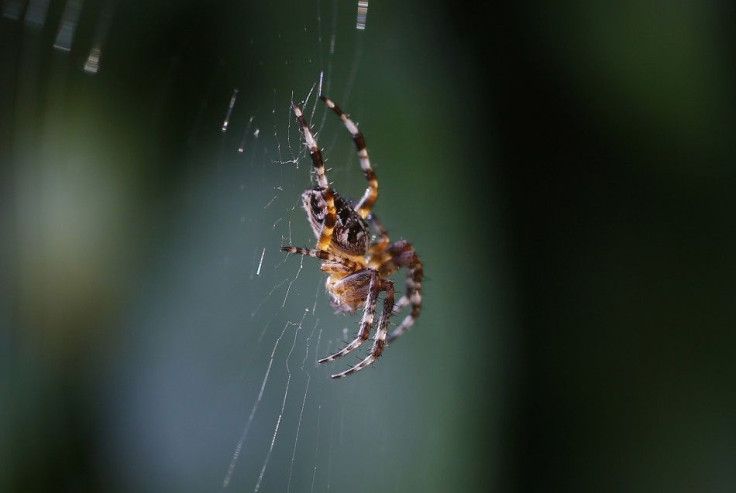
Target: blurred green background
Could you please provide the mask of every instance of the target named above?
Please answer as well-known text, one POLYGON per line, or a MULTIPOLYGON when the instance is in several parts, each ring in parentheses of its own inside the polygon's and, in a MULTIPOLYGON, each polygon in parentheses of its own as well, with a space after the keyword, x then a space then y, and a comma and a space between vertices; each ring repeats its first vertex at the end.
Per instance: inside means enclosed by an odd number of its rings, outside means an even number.
POLYGON ((369 3, 366 30, 355 30, 357 2, 39 1, 0 2, 0 235, 0 400, 0 491, 732 491, 736 485, 736 394, 734 376, 736 268, 736 185, 735 7, 723 2, 617 2, 608 6, 578 2, 495 4, 456 7, 437 2, 369 3), (339 192, 357 197, 365 186, 346 129, 314 99, 321 73, 325 92, 354 117, 364 131, 382 190, 375 210, 394 238, 411 240, 425 263, 424 312, 411 332, 391 346, 374 367, 337 383, 327 377, 354 362, 314 365, 353 332, 357 318, 332 314, 317 263, 280 254, 280 245, 312 246, 313 240, 299 205, 299 193, 310 185, 309 166, 289 104, 302 101, 326 155, 330 179, 339 192))

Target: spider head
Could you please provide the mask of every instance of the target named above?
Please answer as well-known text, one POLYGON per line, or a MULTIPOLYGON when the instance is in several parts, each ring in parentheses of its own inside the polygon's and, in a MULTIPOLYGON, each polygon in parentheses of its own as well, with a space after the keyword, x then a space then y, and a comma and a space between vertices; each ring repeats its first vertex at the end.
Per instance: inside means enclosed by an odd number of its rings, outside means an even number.
MULTIPOLYGON (((335 252, 353 256, 363 256, 368 252, 369 240, 368 225, 354 210, 351 203, 333 191, 334 202, 337 216, 330 245, 335 252)), ((302 195, 302 204, 314 234, 319 239, 324 225, 328 210, 325 195, 325 190, 319 187, 305 191, 302 195)))

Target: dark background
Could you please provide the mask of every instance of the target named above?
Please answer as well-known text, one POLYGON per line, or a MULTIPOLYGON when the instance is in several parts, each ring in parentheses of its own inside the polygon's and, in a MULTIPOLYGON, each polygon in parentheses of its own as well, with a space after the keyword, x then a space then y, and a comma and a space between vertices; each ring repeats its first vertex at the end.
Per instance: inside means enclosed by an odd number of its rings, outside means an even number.
MULTIPOLYGON (((0 486, 9 491, 181 489, 176 473, 165 469, 157 480, 144 475, 110 416, 127 416, 119 394, 145 358, 129 347, 156 345, 155 327, 169 326, 165 316, 148 326, 131 306, 165 306, 156 285, 166 272, 167 258, 185 258, 171 238, 206 236, 194 227, 221 222, 230 234, 212 241, 240 241, 230 224, 260 215, 274 183, 303 186, 287 173, 263 163, 264 200, 245 206, 245 196, 228 195, 227 181, 241 178, 228 160, 241 136, 222 140, 219 127, 233 87, 239 87, 239 104, 251 111, 232 117, 241 132, 250 113, 270 136, 270 111, 282 114, 273 126, 278 142, 262 144, 271 165, 278 145, 299 136, 287 123, 289 99, 302 100, 322 69, 333 63, 334 98, 360 118, 372 151, 408 164, 398 171, 383 157, 384 212, 394 228, 412 238, 428 266, 425 324, 382 360, 386 373, 369 372, 397 394, 384 396, 392 417, 403 413, 413 390, 419 402, 443 401, 442 420, 406 419, 408 437, 446 432, 429 455, 447 469, 422 464, 424 455, 402 457, 403 477, 390 468, 378 476, 396 491, 415 489, 498 491, 732 491, 736 482, 736 396, 733 366, 736 281, 736 201, 734 7, 726 2, 619 2, 606 6, 572 2, 455 6, 423 2, 369 6, 367 37, 353 45, 354 4, 264 4, 185 2, 124 2, 114 7, 99 75, 81 73, 105 4, 85 1, 71 53, 52 49, 64 3, 52 1, 45 24, 33 29, 21 20, 2 18, 1 124, 3 273, 3 400, 0 486), (125 195, 102 220, 85 222, 99 240, 65 256, 65 235, 56 236, 53 197, 57 179, 79 169, 58 170, 57 155, 91 161, 71 183, 72 195, 89 195, 71 215, 106 206, 109 196, 125 195), (205 219, 178 205, 200 179, 216 190, 196 204, 217 204, 205 219), (399 352, 413 344, 422 350, 403 357, 422 369, 408 375, 399 352), (314 33, 299 35, 320 16, 325 40, 320 45, 314 33), (103 184, 87 178, 108 158, 103 184), (95 138, 107 144, 86 155, 85 144, 95 138), (329 35, 337 33, 338 52, 328 54, 329 35)), ((181 479, 192 491, 219 489, 229 456, 213 456, 214 481, 181 479)), ((242 293, 232 288, 215 307, 231 323, 227 338, 252 308, 227 312, 242 293)), ((248 411, 244 409, 223 432, 230 452, 248 411)), ((368 489, 373 473, 362 467, 363 475, 332 483, 368 489)), ((240 365, 236 353, 209 348, 214 359, 240 365)), ((220 274, 242 278, 236 254, 220 274)), ((351 399, 381 395, 353 383, 351 399)), ((264 233, 285 211, 242 234, 264 233)), ((334 175, 360 189, 359 175, 334 175)), ((366 462, 392 453, 368 448, 366 462)), ((248 367, 258 385, 265 364, 248 367)), ((182 273, 170 286, 191 283, 191 276, 182 273)), ((192 390, 192 400, 214 399, 192 390)), ((169 345, 176 332, 160 332, 169 345)))
POLYGON ((734 121, 733 8, 721 3, 667 5, 656 2, 625 2, 607 6, 564 5, 492 9, 472 14, 456 10, 454 19, 460 26, 487 18, 483 31, 491 47, 476 54, 490 70, 486 80, 497 113, 499 165, 520 295, 517 307, 521 327, 522 387, 518 414, 513 416, 509 444, 515 482, 522 490, 653 491, 728 491, 736 482, 729 464, 735 453, 733 372, 735 274, 734 121))

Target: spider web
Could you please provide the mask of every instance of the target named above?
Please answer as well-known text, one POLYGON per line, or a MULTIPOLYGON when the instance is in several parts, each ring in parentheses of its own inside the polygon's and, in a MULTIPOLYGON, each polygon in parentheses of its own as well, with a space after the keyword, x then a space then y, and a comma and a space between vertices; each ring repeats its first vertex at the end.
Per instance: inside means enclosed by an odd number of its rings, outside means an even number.
MULTIPOLYGON (((160 245, 135 283, 135 296, 120 317, 118 347, 105 351, 104 427, 108 430, 102 452, 109 476, 122 491, 445 491, 478 487, 473 462, 478 446, 470 437, 474 405, 468 397, 481 349, 462 347, 464 337, 450 341, 443 327, 477 323, 479 311, 455 289, 463 282, 463 270, 444 263, 433 223, 445 225, 448 237, 459 234, 452 222, 459 203, 433 203, 429 196, 440 196, 446 185, 439 161, 448 160, 453 148, 428 148, 426 143, 443 135, 425 102, 438 100, 447 86, 425 79, 435 68, 430 60, 419 61, 415 74, 401 63, 416 53, 393 37, 403 26, 391 24, 392 10, 371 3, 310 0, 275 6, 238 2, 203 14, 222 36, 218 60, 197 90, 169 103, 187 60, 172 60, 156 111, 165 114, 167 103, 193 109, 180 144, 177 179, 170 197, 163 198, 150 236, 140 241, 160 245), (334 363, 317 365, 316 360, 335 351, 354 336, 360 315, 335 315, 324 291, 324 278, 315 259, 283 254, 281 245, 313 246, 315 241, 300 206, 300 193, 311 185, 311 164, 289 104, 301 103, 325 156, 328 178, 341 194, 358 198, 366 187, 352 142, 342 123, 317 100, 320 91, 330 96, 362 126, 382 190, 376 211, 395 240, 405 237, 413 242, 430 270, 425 295, 428 306, 414 329, 390 347, 375 365, 339 382, 328 377, 362 360, 371 343, 334 363)), ((90 15, 76 2, 60 15, 68 31, 86 18, 95 26, 79 60, 88 77, 103 77, 113 52, 106 49, 124 15, 136 17, 126 5, 108 1, 90 15)), ((421 47, 423 39, 411 29, 406 42, 421 47)), ((404 292, 403 272, 397 278, 397 297, 404 292)), ((420 11, 418 4, 404 8, 403 15, 420 11)), ((198 44, 196 39, 182 41, 191 51, 198 44)), ((59 38, 73 48, 69 32, 59 38)), ((48 7, 48 2, 32 2, 33 6, 48 7)))

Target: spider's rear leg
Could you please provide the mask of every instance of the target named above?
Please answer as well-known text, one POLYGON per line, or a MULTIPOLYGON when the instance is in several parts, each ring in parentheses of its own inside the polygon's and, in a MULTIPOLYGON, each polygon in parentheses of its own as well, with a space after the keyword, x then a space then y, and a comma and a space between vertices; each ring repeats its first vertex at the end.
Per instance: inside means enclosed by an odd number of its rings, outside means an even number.
POLYGON ((342 372, 330 376, 334 379, 342 378, 361 370, 372 364, 381 356, 384 347, 387 343, 387 330, 390 318, 393 312, 395 292, 393 282, 384 280, 381 284, 381 290, 386 292, 384 299, 381 317, 370 354, 364 359, 356 365, 342 372))
POLYGON ((411 303, 412 310, 391 333, 386 340, 388 344, 405 333, 415 322, 421 313, 422 299, 421 292, 423 276, 423 266, 421 260, 410 243, 405 240, 400 240, 391 245, 386 249, 385 254, 388 258, 380 265, 379 270, 384 277, 404 267, 407 269, 406 286, 406 294, 401 297, 392 309, 396 313, 411 303))
POLYGON ((370 269, 365 269, 345 277, 330 286, 330 279, 328 279, 328 289, 333 299, 333 305, 338 309, 353 311, 360 300, 365 299, 363 314, 358 332, 354 340, 342 349, 331 355, 319 360, 318 363, 331 362, 351 352, 360 346, 369 337, 371 328, 373 324, 380 287, 380 279, 377 271, 370 269))

